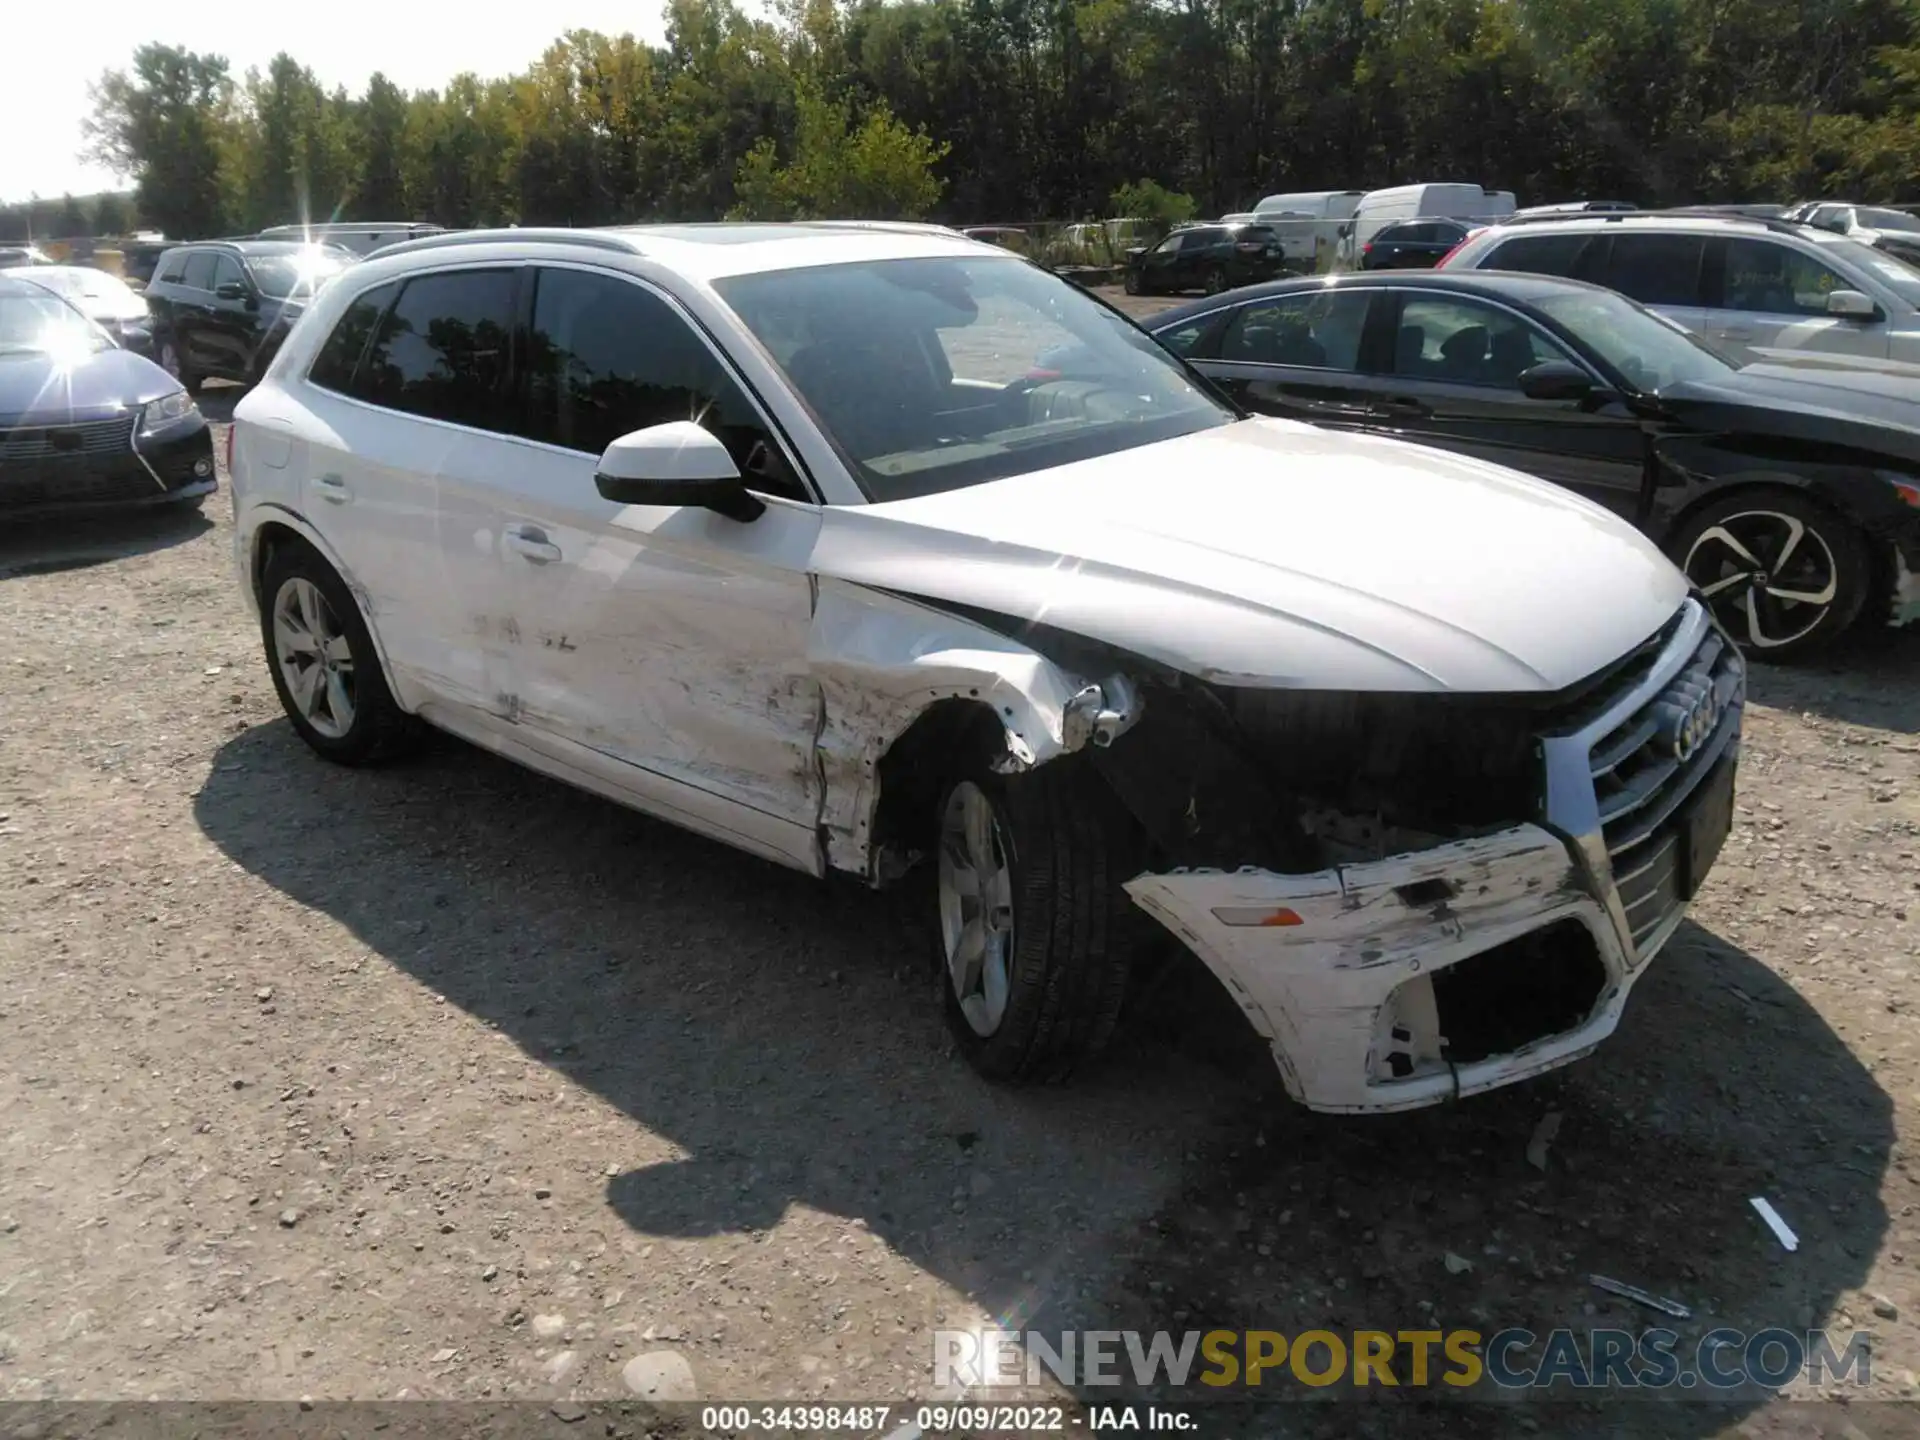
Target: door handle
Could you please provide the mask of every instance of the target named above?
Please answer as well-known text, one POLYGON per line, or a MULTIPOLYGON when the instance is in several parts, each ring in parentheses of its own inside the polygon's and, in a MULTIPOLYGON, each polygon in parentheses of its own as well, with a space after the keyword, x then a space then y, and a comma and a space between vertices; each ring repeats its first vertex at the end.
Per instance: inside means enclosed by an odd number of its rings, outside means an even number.
POLYGON ((352 498, 351 492, 339 474, 328 473, 317 477, 314 482, 314 486, 324 500, 334 504, 348 504, 352 498))
POLYGON ((506 547, 537 565, 559 561, 563 556, 559 546, 551 542, 539 527, 528 525, 517 525, 506 528, 504 536, 506 547))

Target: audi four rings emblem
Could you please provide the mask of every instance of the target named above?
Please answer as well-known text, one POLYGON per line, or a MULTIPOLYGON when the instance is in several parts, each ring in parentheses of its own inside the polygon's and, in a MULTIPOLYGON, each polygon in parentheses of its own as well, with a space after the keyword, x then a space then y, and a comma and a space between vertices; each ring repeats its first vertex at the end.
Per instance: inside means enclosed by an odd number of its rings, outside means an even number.
MULTIPOLYGON (((1687 676, 1674 685, 1656 702, 1657 738, 1675 761, 1684 763, 1713 735, 1727 706, 1711 680, 1687 676)), ((1731 692, 1726 698, 1727 703, 1735 702, 1737 696, 1731 692)))

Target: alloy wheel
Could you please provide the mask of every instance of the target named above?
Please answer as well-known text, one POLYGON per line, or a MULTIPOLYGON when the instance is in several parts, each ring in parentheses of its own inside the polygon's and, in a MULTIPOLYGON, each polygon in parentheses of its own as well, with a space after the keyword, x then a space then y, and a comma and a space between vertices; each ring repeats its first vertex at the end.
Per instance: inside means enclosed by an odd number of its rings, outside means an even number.
POLYGON ((287 692, 302 717, 318 734, 329 739, 342 739, 353 726, 355 711, 355 675, 350 643, 324 594, 311 580, 296 576, 283 583, 273 606, 273 629, 276 657, 287 692))
POLYGON ((1014 934, 1012 875, 1007 840, 990 798, 971 781, 955 786, 942 813, 937 863, 939 919, 949 982, 963 1015, 976 1035, 991 1036, 997 1031, 1007 1011, 1014 934))
POLYGON ((1833 551, 1821 533, 1793 515, 1756 509, 1725 516, 1700 534, 1689 549, 1682 568, 1730 632, 1745 645, 1760 650, 1781 647, 1806 637, 1825 617, 1838 594, 1840 577, 1833 551))
POLYGON ((162 344, 160 359, 160 364, 167 374, 177 380, 181 379, 181 370, 179 356, 173 343, 169 341, 162 344))

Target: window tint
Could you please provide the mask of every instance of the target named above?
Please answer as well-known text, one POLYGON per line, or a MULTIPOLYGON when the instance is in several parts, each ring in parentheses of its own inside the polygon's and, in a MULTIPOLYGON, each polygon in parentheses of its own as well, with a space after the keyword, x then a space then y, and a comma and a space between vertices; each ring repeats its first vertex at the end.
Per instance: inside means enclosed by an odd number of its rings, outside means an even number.
POLYGON ((165 257, 164 265, 158 276, 159 281, 169 283, 181 283, 188 257, 185 252, 173 252, 165 257))
POLYGON ((1494 247, 1482 268, 1570 277, 1574 276, 1583 250, 1592 238, 1588 234, 1564 234, 1527 235, 1506 241, 1494 247))
POLYGON ((1165 347, 1177 354, 1190 357, 1196 344, 1212 325, 1214 315, 1208 315, 1173 330, 1155 335, 1156 339, 1165 347))
POLYGON ((1835 272, 1817 260, 1773 241, 1737 238, 1727 241, 1722 307, 1730 310, 1776 314, 1826 315, 1827 295, 1833 290, 1850 288, 1835 272))
POLYGON ((809 498, 755 408, 700 336, 663 298, 630 281, 572 270, 543 268, 539 272, 526 367, 529 393, 528 433, 532 438, 598 457, 612 441, 634 430, 672 421, 697 420, 724 442, 752 488, 795 498, 809 498))
POLYGON ((214 269, 209 288, 216 289, 223 284, 244 282, 244 276, 238 262, 234 257, 224 254, 216 254, 214 269))
POLYGON ((1243 306, 1236 314, 1221 341, 1219 356, 1223 360, 1351 371, 1356 369, 1366 317, 1373 290, 1335 289, 1291 294, 1243 306))
POLYGON ((510 269, 427 274, 408 281, 374 339, 355 384, 356 395, 389 408, 484 429, 505 429, 501 388, 507 369, 512 328, 515 275, 510 269))
POLYGON ((186 261, 184 274, 180 283, 188 287, 203 290, 211 289, 215 257, 213 252, 191 252, 186 261))
POLYGON ((1705 242, 1699 237, 1680 234, 1626 233, 1614 235, 1604 284, 1646 305, 1693 306, 1701 304, 1698 279, 1705 242))
POLYGON ((397 282, 372 289, 350 305, 321 349, 309 373, 310 382, 344 394, 355 394, 354 375, 362 354, 399 287, 397 282))
POLYGON ((1517 389, 1520 375, 1535 365, 1549 361, 1568 361, 1572 358, 1553 340, 1511 312, 1476 301, 1452 297, 1410 299, 1403 305, 1395 349, 1393 373, 1403 378, 1517 389))

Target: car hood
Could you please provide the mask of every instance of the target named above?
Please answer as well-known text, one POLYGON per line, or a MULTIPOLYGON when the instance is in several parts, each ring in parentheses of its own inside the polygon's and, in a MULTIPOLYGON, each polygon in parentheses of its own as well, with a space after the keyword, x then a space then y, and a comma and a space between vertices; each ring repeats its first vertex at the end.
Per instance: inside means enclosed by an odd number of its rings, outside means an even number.
POLYGON ((828 510, 815 556, 817 573, 1072 632, 1225 685, 1381 691, 1554 692, 1617 660, 1669 619, 1688 591, 1682 575, 1637 531, 1589 501, 1499 467, 1384 438, 1338 434, 1280 420, 1252 419, 1072 465, 905 501, 828 510))
POLYGON ((1689 382, 1664 389, 1658 397, 1663 406, 1689 427, 1855 447, 1920 463, 1920 374, 1839 366, 1764 363, 1745 367, 1715 382, 1689 382))
POLYGON ((62 362, 43 353, 0 353, 0 423, 30 419, 45 424, 105 417, 146 403, 180 389, 179 383, 150 361, 127 350, 109 349, 75 362, 62 362))

